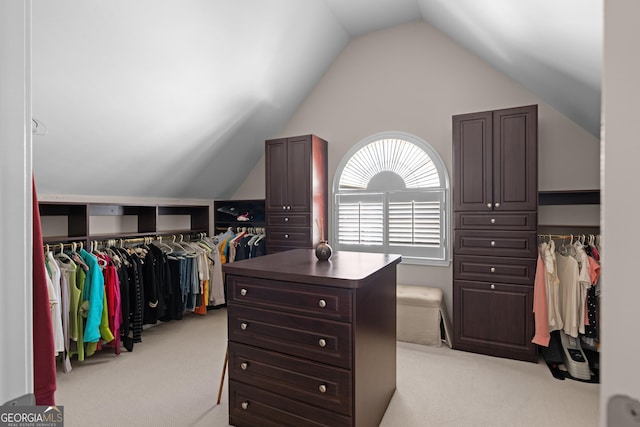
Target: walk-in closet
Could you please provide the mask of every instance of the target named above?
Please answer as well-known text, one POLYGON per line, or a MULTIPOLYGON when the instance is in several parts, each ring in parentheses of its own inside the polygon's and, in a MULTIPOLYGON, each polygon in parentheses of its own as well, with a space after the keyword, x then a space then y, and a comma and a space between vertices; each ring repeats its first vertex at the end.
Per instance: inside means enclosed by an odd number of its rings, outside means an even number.
POLYGON ((0 38, 0 235, 0 425, 28 413, 63 420, 65 426, 302 426, 415 427, 536 426, 599 427, 636 425, 640 406, 640 372, 633 367, 639 350, 634 305, 640 290, 634 283, 635 164, 640 152, 633 115, 640 61, 633 54, 640 6, 630 0, 565 4, 424 0, 207 2, 202 0, 129 2, 10 0, 0 4, 3 34, 0 38))

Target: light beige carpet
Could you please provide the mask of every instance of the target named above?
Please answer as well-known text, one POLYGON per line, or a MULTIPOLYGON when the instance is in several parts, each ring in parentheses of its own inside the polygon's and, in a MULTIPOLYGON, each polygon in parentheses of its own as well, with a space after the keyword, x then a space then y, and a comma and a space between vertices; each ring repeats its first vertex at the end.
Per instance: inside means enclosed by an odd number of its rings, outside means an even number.
MULTIPOLYGON (((136 344, 131 354, 125 350, 117 357, 106 349, 84 362, 72 361, 73 369, 69 374, 58 373, 57 405, 64 405, 66 427, 109 426, 228 426, 228 420, 226 380, 220 406, 216 402, 226 343, 226 310, 209 311, 206 316, 186 315, 184 319, 155 326, 144 331, 142 343, 136 344)), ((397 356, 397 389, 381 423, 382 427, 482 427, 553 426, 572 427, 598 426, 598 385, 568 380, 560 381, 553 378, 543 363, 533 364, 456 351, 445 346, 437 348, 399 342, 397 356)))

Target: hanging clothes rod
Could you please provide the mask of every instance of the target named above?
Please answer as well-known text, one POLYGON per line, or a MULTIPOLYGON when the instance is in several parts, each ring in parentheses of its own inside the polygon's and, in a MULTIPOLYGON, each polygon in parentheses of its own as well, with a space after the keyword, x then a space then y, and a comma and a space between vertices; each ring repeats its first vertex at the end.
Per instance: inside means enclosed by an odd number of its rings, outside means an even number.
POLYGON ((585 237, 594 236, 598 236, 600 235, 590 234, 550 234, 546 233, 548 234, 538 234, 538 237, 542 238, 561 239, 568 239, 572 238, 575 239, 585 237))
POLYGON ((181 242, 185 239, 202 238, 207 237, 206 233, 201 232, 199 233, 175 234, 155 234, 147 236, 131 238, 116 238, 96 240, 91 241, 100 244, 141 243, 151 243, 154 241, 158 241, 167 240, 181 242))
MULTIPOLYGON (((185 238, 190 240, 194 238, 203 238, 208 235, 205 233, 189 233, 187 234, 175 234, 155 235, 157 234, 142 237, 130 238, 120 238, 102 239, 90 240, 91 245, 108 245, 140 243, 151 243, 154 241, 159 241, 166 240, 182 242, 185 238)), ((84 241, 74 241, 76 242, 52 243, 44 244, 42 248, 48 251, 53 250, 58 250, 62 251, 65 249, 77 250, 75 249, 83 249, 86 242, 84 241)))
POLYGON ((78 241, 76 242, 71 242, 47 244, 43 244, 43 249, 47 251, 54 251, 58 250, 62 252, 65 248, 74 250, 81 249, 85 246, 83 241, 78 241))

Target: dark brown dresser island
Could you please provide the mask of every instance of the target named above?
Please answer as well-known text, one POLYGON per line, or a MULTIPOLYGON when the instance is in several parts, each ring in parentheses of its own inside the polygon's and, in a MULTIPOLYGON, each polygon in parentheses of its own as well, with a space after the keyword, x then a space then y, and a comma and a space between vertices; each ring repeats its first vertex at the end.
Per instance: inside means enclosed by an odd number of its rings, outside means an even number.
POLYGON ((398 255, 348 252, 335 252, 330 261, 317 261, 314 250, 296 249, 223 265, 227 277, 229 374, 229 424, 236 426, 378 426, 396 388, 396 267, 402 258, 398 255))

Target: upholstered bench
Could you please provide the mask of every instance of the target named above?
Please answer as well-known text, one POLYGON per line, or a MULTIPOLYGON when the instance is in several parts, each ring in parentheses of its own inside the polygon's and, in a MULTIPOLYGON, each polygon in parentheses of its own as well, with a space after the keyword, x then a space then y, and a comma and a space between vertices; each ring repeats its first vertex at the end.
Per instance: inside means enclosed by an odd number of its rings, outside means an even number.
POLYGON ((451 347, 451 341, 449 335, 450 328, 445 306, 442 289, 415 285, 399 285, 397 287, 397 341, 408 342, 440 347, 443 341, 442 330, 444 330, 444 340, 451 347))

